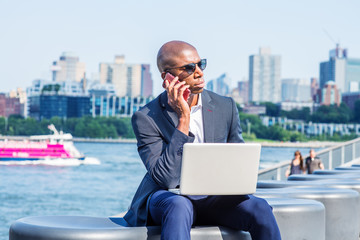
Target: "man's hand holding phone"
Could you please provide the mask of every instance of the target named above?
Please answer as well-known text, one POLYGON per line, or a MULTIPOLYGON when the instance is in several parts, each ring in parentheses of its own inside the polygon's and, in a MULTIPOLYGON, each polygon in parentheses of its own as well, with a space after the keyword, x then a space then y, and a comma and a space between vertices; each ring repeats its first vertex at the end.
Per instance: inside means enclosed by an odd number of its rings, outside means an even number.
POLYGON ((189 105, 187 101, 190 94, 189 85, 184 85, 187 84, 183 81, 178 81, 178 77, 175 77, 169 73, 167 73, 164 78, 163 87, 166 89, 168 97, 168 103, 171 107, 177 114, 179 118, 179 125, 176 127, 185 134, 188 134, 189 130, 190 116, 190 109, 189 105))
MULTIPOLYGON (((170 84, 175 78, 171 73, 167 72, 164 79, 163 86, 165 88, 171 87, 170 86, 170 84)), ((183 97, 185 101, 187 101, 190 94, 190 90, 187 88, 183 90, 183 97)), ((172 88, 179 83, 181 83, 177 78, 176 81, 172 88)), ((183 88, 181 86, 178 90, 178 92, 181 92, 183 88)))

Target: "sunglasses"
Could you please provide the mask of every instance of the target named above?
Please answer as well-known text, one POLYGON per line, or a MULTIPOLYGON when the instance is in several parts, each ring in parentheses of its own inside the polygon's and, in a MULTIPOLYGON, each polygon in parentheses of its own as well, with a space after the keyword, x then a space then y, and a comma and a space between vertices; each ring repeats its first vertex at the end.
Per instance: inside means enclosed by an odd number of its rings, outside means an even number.
POLYGON ((168 70, 175 69, 183 69, 189 74, 195 73, 196 65, 203 71, 206 67, 207 63, 207 61, 206 59, 202 59, 197 63, 192 63, 179 67, 168 68, 163 71, 167 72, 168 70))

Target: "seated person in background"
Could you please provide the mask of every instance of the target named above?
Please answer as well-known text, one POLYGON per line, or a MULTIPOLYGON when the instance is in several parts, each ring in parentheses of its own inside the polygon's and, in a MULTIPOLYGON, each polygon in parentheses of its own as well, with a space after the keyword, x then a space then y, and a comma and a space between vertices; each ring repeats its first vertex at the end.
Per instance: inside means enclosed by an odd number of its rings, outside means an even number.
POLYGON ((265 200, 251 195, 233 196, 181 196, 167 190, 179 186, 183 146, 187 142, 215 142, 220 143, 243 142, 239 116, 235 102, 230 98, 221 96, 204 89, 205 85, 203 70, 206 66, 206 59, 201 59, 195 47, 185 42, 179 41, 171 41, 163 45, 158 52, 157 62, 161 77, 164 81, 163 86, 166 90, 140 110, 134 113, 132 120, 133 129, 137 139, 138 152, 146 168, 147 172, 134 196, 131 206, 124 218, 130 226, 138 226, 161 225, 161 239, 190 239, 191 227, 195 225, 219 225, 231 228, 250 232, 252 240, 275 240, 282 239, 271 207, 265 200), (168 81, 168 73, 172 74, 175 78, 168 81), (187 89, 191 90, 189 96, 183 96, 187 89))
POLYGON ((286 176, 287 177, 288 177, 293 174, 304 174, 306 170, 304 165, 303 158, 300 151, 297 150, 294 154, 294 159, 292 160, 290 165, 285 174, 286 176))
POLYGON ((314 149, 311 149, 309 153, 310 154, 308 158, 307 156, 305 163, 306 162, 307 173, 310 174, 314 173, 312 172, 319 169, 323 170, 324 168, 324 166, 320 158, 316 156, 314 149))

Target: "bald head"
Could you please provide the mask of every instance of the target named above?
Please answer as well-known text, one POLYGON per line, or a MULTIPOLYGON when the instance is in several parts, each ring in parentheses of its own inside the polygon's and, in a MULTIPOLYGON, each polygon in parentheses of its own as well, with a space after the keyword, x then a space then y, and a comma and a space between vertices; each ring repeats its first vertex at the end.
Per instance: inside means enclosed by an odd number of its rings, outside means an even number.
POLYGON ((171 41, 166 43, 160 48, 160 49, 157 56, 157 65, 160 72, 163 72, 166 68, 176 67, 176 59, 180 57, 186 53, 188 51, 197 51, 195 47, 188 43, 181 41, 171 41))

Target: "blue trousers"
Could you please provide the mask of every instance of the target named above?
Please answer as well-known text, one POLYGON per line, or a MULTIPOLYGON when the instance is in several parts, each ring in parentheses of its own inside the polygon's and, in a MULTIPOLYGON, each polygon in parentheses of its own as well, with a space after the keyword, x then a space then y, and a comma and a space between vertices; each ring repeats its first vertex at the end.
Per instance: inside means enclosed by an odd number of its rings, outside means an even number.
POLYGON ((153 194, 150 200, 149 209, 150 214, 153 221, 156 225, 161 225, 161 238, 166 240, 173 239, 190 240, 190 231, 192 226, 197 225, 219 225, 239 230, 243 230, 249 232, 253 240, 280 240, 281 238, 279 230, 271 208, 265 200, 251 195, 231 196, 209 196, 198 199, 177 195, 168 191, 160 190, 153 194))

